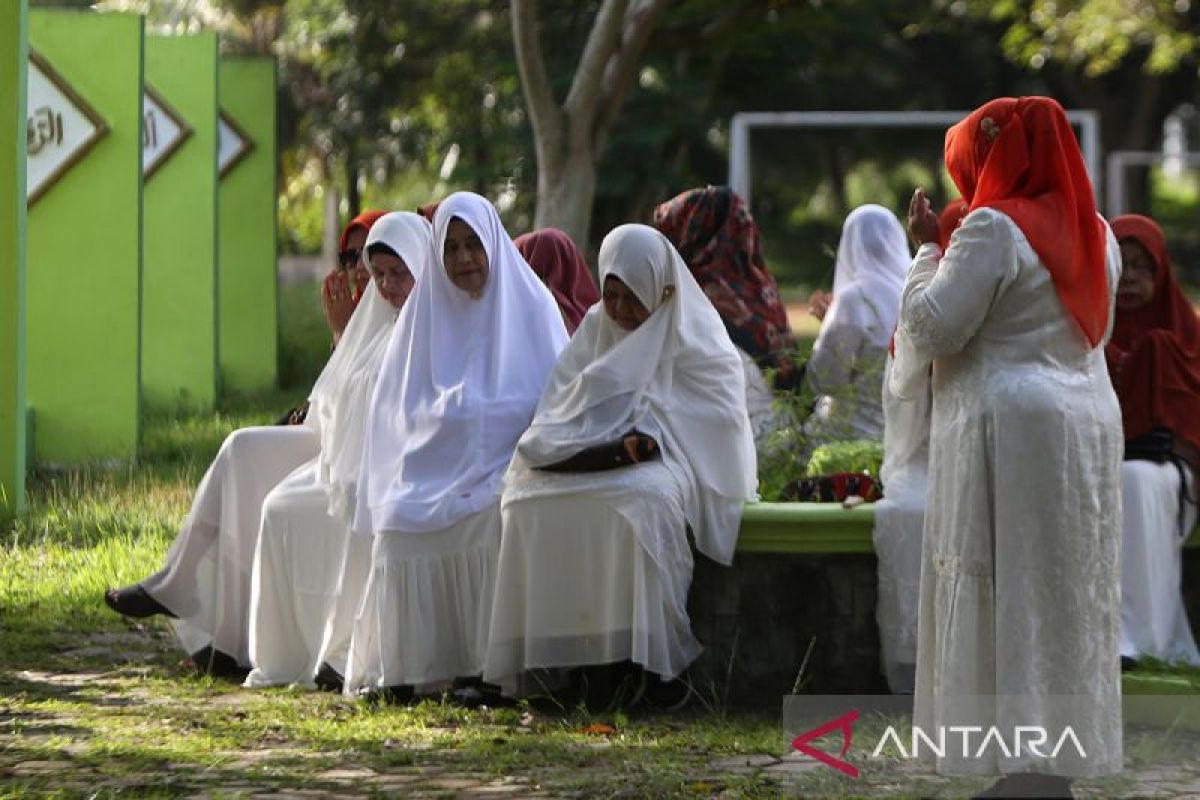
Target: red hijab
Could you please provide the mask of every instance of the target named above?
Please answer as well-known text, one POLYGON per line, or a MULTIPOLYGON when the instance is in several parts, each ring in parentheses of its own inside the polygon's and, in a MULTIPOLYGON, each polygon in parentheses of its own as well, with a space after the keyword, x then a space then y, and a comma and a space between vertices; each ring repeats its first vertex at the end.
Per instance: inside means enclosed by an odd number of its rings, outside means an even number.
POLYGON ((758 228, 744 200, 730 188, 708 186, 687 191, 660 205, 653 211, 653 226, 666 236, 677 249, 706 295, 718 311, 733 342, 752 357, 761 368, 776 370, 774 384, 777 389, 791 388, 800 374, 793 363, 790 351, 795 345, 784 304, 764 260, 758 228))
POLYGON ((1112 220, 1112 229, 1117 239, 1133 239, 1143 246, 1155 264, 1154 294, 1146 304, 1131 310, 1117 309, 1112 337, 1106 350, 1122 410, 1125 439, 1133 439, 1157 427, 1166 428, 1200 449, 1200 324, 1192 307, 1175 280, 1171 270, 1163 231, 1152 219, 1139 215, 1124 215, 1112 220))
POLYGON ((968 211, 968 205, 965 200, 958 198, 948 202, 939 215, 939 242, 944 252, 948 246, 951 235, 959 226, 968 211))
POLYGON ((546 228, 521 235, 514 242, 518 250, 554 296, 564 317, 569 333, 573 333, 589 308, 599 301, 600 294, 585 259, 570 237, 558 229, 546 228))
MULTIPOLYGON (((350 234, 356 229, 360 229, 367 233, 377 220, 386 215, 387 211, 363 211, 348 223, 343 230, 339 239, 339 255, 347 249, 350 234)), ((352 294, 355 309, 361 300, 366 286, 369 281, 369 277, 359 274, 355 276, 355 286, 352 294)))
POLYGON ((339 251, 344 251, 348 244, 350 234, 356 229, 361 229, 367 233, 375 222, 389 212, 384 211, 370 210, 363 212, 348 222, 341 234, 339 241, 339 251))
POLYGON ((970 211, 986 206, 1003 212, 1017 224, 1049 271, 1056 290, 1068 314, 1076 320, 1091 346, 1097 346, 1106 330, 1108 314, 1108 281, 1105 269, 1106 235, 1104 224, 1097 215, 1092 188, 1077 141, 1060 104, 1048 97, 1022 97, 991 100, 946 132, 945 164, 970 211))

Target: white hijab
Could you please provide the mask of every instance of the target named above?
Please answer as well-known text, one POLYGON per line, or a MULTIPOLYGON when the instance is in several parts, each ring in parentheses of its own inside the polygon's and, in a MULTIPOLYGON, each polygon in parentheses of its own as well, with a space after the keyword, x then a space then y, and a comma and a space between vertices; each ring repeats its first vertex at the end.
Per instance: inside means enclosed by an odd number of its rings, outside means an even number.
MULTIPOLYGON (((328 490, 330 514, 350 522, 354 507, 354 490, 358 480, 370 400, 384 352, 397 312, 380 294, 373 278, 364 290, 365 294, 350 320, 337 346, 313 387, 309 397, 310 407, 305 422, 319 434, 321 447, 317 460, 318 480, 328 490)), ((418 283, 427 269, 432 235, 430 225, 416 213, 398 212, 382 216, 369 230, 365 248, 377 243, 387 244, 404 262, 418 283)))
POLYGON ((904 229, 897 217, 888 209, 878 205, 870 204, 858 207, 846 217, 837 253, 832 303, 821 330, 840 325, 850 326, 863 330, 867 340, 878 347, 886 347, 898 320, 901 295, 911 258, 904 229))
POLYGON ((685 510, 699 549, 720 563, 732 563, 742 503, 755 497, 757 462, 746 408, 743 365, 721 319, 674 247, 662 234, 646 225, 626 224, 607 234, 599 252, 600 281, 610 274, 622 280, 652 313, 635 331, 625 332, 609 318, 600 302, 589 310, 550 376, 533 422, 518 444, 518 452, 533 467, 556 463, 588 447, 616 440, 635 427, 656 437, 667 460, 682 468, 692 486, 685 510))
POLYGON ((445 528, 497 501, 501 478, 521 433, 527 428, 549 373, 568 338, 563 320, 553 296, 519 254, 492 204, 479 195, 459 191, 442 202, 435 214, 430 272, 417 284, 391 335, 371 405, 355 523, 357 533, 426 532, 445 528), (449 222, 460 218, 478 234, 488 257, 489 271, 481 296, 473 298, 452 283, 444 268, 442 254, 449 222))

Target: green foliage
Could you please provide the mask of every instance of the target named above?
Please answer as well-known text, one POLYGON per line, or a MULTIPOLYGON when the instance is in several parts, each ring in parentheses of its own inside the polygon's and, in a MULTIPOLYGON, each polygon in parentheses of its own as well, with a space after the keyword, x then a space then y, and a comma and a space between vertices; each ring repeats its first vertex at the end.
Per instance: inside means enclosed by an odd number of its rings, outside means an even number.
POLYGON ((1140 52, 1143 68, 1150 74, 1170 73, 1195 55, 1197 25, 1191 2, 1168 0, 1008 0, 999 3, 986 0, 960 0, 949 4, 950 8, 968 6, 975 13, 1008 24, 1002 44, 1006 54, 1017 63, 1039 70, 1052 60, 1080 69, 1087 76, 1095 77, 1114 70, 1133 52, 1140 52))
POLYGON ((883 458, 882 442, 871 440, 855 440, 825 444, 815 449, 806 469, 807 477, 815 477, 839 473, 868 473, 877 479, 883 458))
MULTIPOLYGON (((281 284, 279 297, 280 329, 279 354, 279 368, 280 384, 304 395, 315 381, 330 354, 331 335, 322 310, 319 281, 311 280, 281 284)), ((303 396, 297 396, 287 407, 302 401, 303 396)), ((286 406, 278 409, 279 415, 285 411, 286 406)))

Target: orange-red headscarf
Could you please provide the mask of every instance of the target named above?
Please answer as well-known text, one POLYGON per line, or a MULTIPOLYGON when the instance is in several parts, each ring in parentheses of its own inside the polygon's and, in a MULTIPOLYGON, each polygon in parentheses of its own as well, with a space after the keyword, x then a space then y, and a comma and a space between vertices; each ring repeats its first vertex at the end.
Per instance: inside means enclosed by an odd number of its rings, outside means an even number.
POLYGON ((959 226, 968 211, 967 201, 957 198, 948 202, 939 214, 939 237, 941 247, 945 250, 948 246, 951 235, 959 226))
POLYGON ((1146 304, 1134 309, 1117 309, 1113 332, 1106 351, 1122 410, 1125 439, 1134 439, 1158 427, 1167 428, 1200 449, 1200 324, 1192 307, 1175 280, 1171 271, 1164 233, 1152 219, 1138 215, 1125 215, 1112 220, 1112 229, 1118 240, 1132 238, 1144 247, 1155 264, 1154 294, 1146 304))
POLYGON ((946 132, 945 164, 970 211, 986 206, 1006 213, 1019 227, 1049 271, 1056 290, 1068 314, 1076 320, 1092 347, 1099 343, 1106 329, 1108 310, 1108 281, 1105 269, 1106 235, 1103 223, 1097 215, 1092 188, 1077 141, 1060 104, 1046 97, 999 98, 985 104, 946 132))
POLYGON ((363 212, 348 222, 341 234, 339 241, 339 252, 346 249, 351 232, 357 228, 368 232, 376 221, 388 213, 387 211, 370 210, 363 212))
MULTIPOLYGON (((350 234, 356 229, 361 229, 368 232, 375 222, 389 212, 372 210, 363 212, 348 222, 341 234, 339 240, 339 255, 347 249, 350 234)), ((358 273, 355 277, 355 285, 352 293, 355 309, 361 300, 366 286, 369 280, 369 276, 358 273)), ((326 279, 327 283, 337 277, 336 273, 326 279)))

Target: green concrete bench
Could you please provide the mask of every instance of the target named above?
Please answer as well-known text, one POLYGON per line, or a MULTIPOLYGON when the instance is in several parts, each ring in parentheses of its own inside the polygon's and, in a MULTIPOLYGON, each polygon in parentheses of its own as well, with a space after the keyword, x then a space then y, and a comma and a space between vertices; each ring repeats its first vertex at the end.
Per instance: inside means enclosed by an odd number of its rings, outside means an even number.
MULTIPOLYGON (((864 504, 849 510, 843 509, 839 503, 783 503, 762 502, 745 505, 743 513, 737 550, 744 553, 873 553, 872 533, 874 518, 873 504, 864 504)), ((1200 526, 1196 527, 1185 546, 1200 547, 1200 526)))

